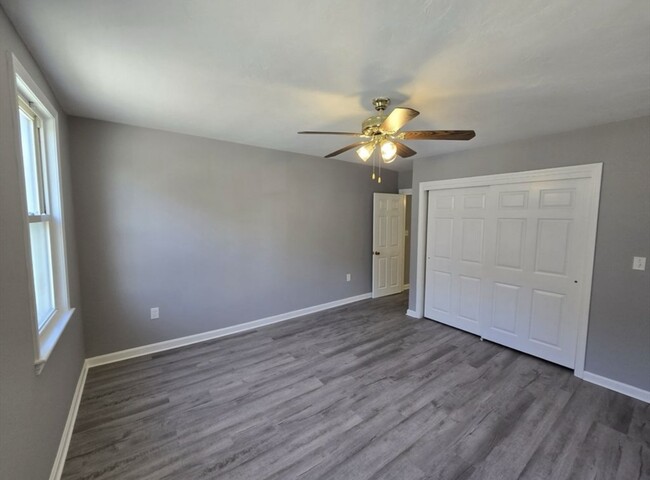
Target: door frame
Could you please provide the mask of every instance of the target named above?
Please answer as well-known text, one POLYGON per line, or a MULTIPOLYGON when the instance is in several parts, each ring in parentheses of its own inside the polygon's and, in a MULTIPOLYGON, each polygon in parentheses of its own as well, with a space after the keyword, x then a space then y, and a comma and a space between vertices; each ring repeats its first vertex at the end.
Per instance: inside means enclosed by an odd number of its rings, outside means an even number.
POLYGON ((418 186, 418 213, 416 255, 416 280, 415 311, 408 311, 413 317, 422 318, 424 314, 424 301, 426 245, 428 208, 428 192, 434 190, 474 187, 502 184, 578 179, 584 178, 590 181, 587 215, 585 257, 585 276, 579 302, 578 329, 574 374, 581 379, 584 375, 585 358, 593 273, 597 227, 603 163, 590 164, 535 170, 422 182, 418 186))

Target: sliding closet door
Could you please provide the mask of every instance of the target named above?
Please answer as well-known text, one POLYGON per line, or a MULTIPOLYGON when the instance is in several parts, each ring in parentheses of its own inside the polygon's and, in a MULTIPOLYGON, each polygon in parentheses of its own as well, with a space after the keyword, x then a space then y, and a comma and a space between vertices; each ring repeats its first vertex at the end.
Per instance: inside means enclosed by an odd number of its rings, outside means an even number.
POLYGON ((574 368, 578 327, 578 312, 584 269, 581 252, 586 234, 587 180, 579 179, 558 181, 496 186, 490 187, 490 204, 487 235, 490 240, 486 246, 489 259, 483 276, 488 291, 481 318, 481 335, 485 338, 568 367, 574 368))
POLYGON ((578 312, 584 278, 584 244, 586 225, 588 179, 554 181, 496 185, 462 189, 434 190, 429 192, 425 281, 425 316, 496 342, 568 367, 574 368, 578 328, 578 312))
POLYGON ((480 187, 463 189, 434 191, 429 193, 429 200, 427 234, 427 251, 425 293, 425 316, 438 321, 476 334, 480 333, 479 316, 485 253, 484 244, 487 197, 487 188, 480 187))

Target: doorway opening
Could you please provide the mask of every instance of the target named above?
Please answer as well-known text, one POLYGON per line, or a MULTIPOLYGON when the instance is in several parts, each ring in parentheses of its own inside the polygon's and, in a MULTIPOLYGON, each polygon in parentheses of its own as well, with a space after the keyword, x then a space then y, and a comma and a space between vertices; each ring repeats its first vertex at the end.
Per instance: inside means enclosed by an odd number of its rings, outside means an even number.
POLYGON ((411 249, 411 239, 410 235, 411 229, 412 195, 412 189, 400 189, 399 193, 405 196, 405 215, 404 238, 404 272, 403 289, 407 291, 410 287, 410 271, 411 249))

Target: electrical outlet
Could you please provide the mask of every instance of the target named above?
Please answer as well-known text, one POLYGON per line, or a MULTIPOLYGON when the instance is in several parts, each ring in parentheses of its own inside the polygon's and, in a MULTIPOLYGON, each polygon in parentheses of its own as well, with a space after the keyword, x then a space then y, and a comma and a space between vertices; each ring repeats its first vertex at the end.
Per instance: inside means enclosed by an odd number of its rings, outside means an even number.
POLYGON ((150 309, 150 319, 158 319, 159 317, 159 307, 154 307, 150 309))
POLYGON ((351 281, 351 275, 349 272, 346 276, 346 281, 349 282, 351 281))
POLYGON ((633 264, 632 268, 635 270, 639 270, 644 271, 646 268, 646 257, 634 257, 633 260, 633 264))

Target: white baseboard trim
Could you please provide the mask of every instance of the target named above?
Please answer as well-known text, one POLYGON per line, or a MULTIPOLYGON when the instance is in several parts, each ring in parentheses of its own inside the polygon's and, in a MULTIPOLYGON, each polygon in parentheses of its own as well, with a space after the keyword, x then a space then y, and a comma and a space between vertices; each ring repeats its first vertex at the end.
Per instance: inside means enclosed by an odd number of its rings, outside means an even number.
POLYGON ((93 357, 87 359, 88 367, 93 367, 172 349, 189 345, 196 343, 250 330, 325 310, 371 298, 371 293, 367 293, 293 311, 244 323, 211 331, 133 348, 93 357))
POLYGON ((49 479, 52 480, 60 480, 63 470, 70 442, 82 395, 88 370, 88 361, 85 360, 77 383, 62 435, 57 453, 49 479))
POLYGON ((404 290, 409 290, 410 288, 410 284, 404 284, 403 287, 404 290))
POLYGON ((645 402, 650 404, 650 391, 648 391, 620 382, 586 371, 584 371, 582 379, 586 381, 609 389, 645 402))
POLYGON ((89 368, 135 357, 175 348, 258 328, 267 325, 284 321, 344 305, 371 298, 371 292, 310 307, 256 320, 242 324, 184 337, 94 357, 85 360, 76 387, 57 453, 49 480, 60 480, 63 470, 81 399, 87 375, 89 368))
POLYGON ((414 310, 408 309, 406 313, 407 316, 418 319, 422 318, 421 316, 417 314, 414 310))
MULTIPOLYGON (((363 300, 372 298, 371 292, 360 295, 338 300, 233 326, 171 340, 143 346, 86 359, 83 364, 73 397, 49 480, 60 480, 63 470, 88 371, 91 367, 110 363, 175 348, 258 328, 263 326, 281 322, 295 318, 363 300)), ((650 404, 650 392, 636 387, 586 371, 583 376, 584 380, 645 402, 650 404)), ((406 315, 413 318, 421 318, 414 310, 408 309, 406 315)))

